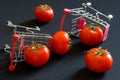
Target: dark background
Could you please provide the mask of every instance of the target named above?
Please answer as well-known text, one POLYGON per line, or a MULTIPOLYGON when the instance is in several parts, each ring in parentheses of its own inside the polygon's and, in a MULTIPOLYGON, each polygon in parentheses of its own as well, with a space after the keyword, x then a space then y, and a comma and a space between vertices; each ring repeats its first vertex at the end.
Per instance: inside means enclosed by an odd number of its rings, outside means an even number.
MULTIPOLYGON (((46 65, 42 67, 36 68, 30 66, 23 62, 18 64, 15 71, 13 72, 8 71, 9 59, 9 55, 7 54, 0 54, 0 80, 119 80, 120 78, 120 69, 119 71, 120 65, 120 51, 119 47, 120 43, 120 35, 119 37, 120 31, 120 15, 120 9, 119 0, 0 0, 0 48, 3 49, 4 45, 7 44, 11 45, 12 41, 12 29, 10 28, 6 25, 8 20, 12 21, 15 24, 24 25, 33 27, 38 25, 41 29, 41 33, 48 33, 52 35, 57 31, 59 30, 59 27, 64 8, 74 8, 81 7, 82 2, 92 2, 94 8, 98 9, 98 10, 107 14, 111 13, 114 17, 110 23, 111 24, 108 37, 106 41, 95 47, 99 47, 100 46, 105 49, 108 49, 113 57, 114 62, 112 67, 108 72, 101 74, 97 74, 92 72, 87 69, 84 63, 84 51, 86 51, 90 49, 92 47, 88 47, 82 44, 78 38, 72 38, 73 42, 74 41, 72 49, 67 54, 63 56, 59 56, 52 53, 50 59, 46 65), (49 5, 53 8, 55 15, 53 20, 48 23, 42 23, 35 20, 34 15, 34 11, 35 7, 43 3, 45 3, 49 5)), ((65 20, 64 26, 64 30, 66 31, 70 24, 70 16, 68 15, 65 20)))

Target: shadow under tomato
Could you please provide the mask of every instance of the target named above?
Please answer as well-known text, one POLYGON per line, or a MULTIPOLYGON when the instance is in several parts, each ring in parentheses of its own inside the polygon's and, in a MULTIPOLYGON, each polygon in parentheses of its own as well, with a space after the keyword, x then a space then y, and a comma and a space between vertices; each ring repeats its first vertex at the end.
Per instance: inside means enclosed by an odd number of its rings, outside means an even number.
POLYGON ((12 79, 13 78, 14 80, 15 76, 17 78, 29 76, 33 74, 35 74, 39 71, 45 67, 46 66, 42 67, 44 66, 40 67, 34 67, 30 65, 28 65, 28 64, 24 62, 19 62, 21 63, 18 63, 14 71, 9 71, 7 67, 7 71, 1 74, 3 78, 9 77, 8 78, 10 77, 12 79))
POLYGON ((2 77, 10 77, 14 79, 13 77, 17 77, 16 78, 29 76, 33 74, 38 74, 36 73, 44 72, 45 69, 50 68, 48 67, 52 64, 55 64, 56 62, 61 60, 65 55, 62 56, 63 55, 59 56, 61 55, 57 55, 52 53, 52 55, 50 57, 49 61, 44 65, 40 67, 35 67, 28 64, 24 61, 22 62, 17 63, 17 65, 14 71, 12 71, 12 72, 8 70, 9 65, 6 66, 6 71, 2 72, 2 77))
POLYGON ((80 70, 74 74, 74 75, 70 77, 70 80, 101 80, 105 75, 105 73, 95 73, 91 71, 86 68, 84 68, 80 70))
POLYGON ((67 57, 68 54, 62 55, 60 55, 54 52, 51 52, 50 58, 48 62, 48 65, 53 64, 54 64, 64 58, 67 57))
POLYGON ((51 64, 52 63, 56 63, 56 62, 61 60, 65 58, 67 59, 68 58, 75 58, 79 56, 84 56, 84 53, 87 51, 91 48, 93 47, 86 46, 80 42, 81 41, 77 38, 72 38, 72 40, 73 40, 71 49, 64 55, 59 55, 54 52, 51 52, 51 54, 49 62, 51 64))
POLYGON ((92 48, 91 46, 87 46, 82 43, 78 37, 73 37, 72 39, 73 43, 72 41, 72 46, 70 52, 73 53, 81 53, 81 54, 86 52, 87 51, 92 48))
MULTIPOLYGON (((62 61, 65 60, 66 61, 68 59, 72 59, 73 60, 79 57, 81 57, 85 55, 85 53, 84 55, 85 51, 88 51, 91 47, 86 46, 81 43, 80 43, 79 39, 74 39, 74 41, 70 50, 64 55, 59 55, 54 52, 51 52, 51 55, 49 60, 48 65, 57 63, 58 62, 62 60, 62 61)), ((73 40, 73 39, 72 38, 72 40, 73 40)))
POLYGON ((41 27, 46 24, 48 23, 39 22, 39 21, 35 19, 31 19, 33 20, 26 21, 22 23, 18 24, 20 25, 30 27, 35 27, 36 26, 41 27))
POLYGON ((72 36, 71 35, 72 43, 72 49, 71 47, 70 53, 79 53, 83 54, 92 48, 101 46, 102 43, 99 44, 94 46, 88 46, 82 43, 80 39, 78 38, 80 37, 72 36))

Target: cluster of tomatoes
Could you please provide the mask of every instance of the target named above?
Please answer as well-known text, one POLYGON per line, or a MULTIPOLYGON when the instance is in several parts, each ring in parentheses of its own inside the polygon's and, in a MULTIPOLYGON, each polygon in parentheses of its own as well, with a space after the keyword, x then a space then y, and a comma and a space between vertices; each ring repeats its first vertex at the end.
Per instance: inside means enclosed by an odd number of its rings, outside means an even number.
MULTIPOLYGON (((84 60, 87 67, 89 69, 94 72, 105 72, 109 70, 112 66, 113 61, 112 57, 108 51, 100 48, 93 48, 86 52, 84 60)), ((38 43, 33 43, 35 44, 30 44, 29 46, 25 48, 24 53, 24 57, 26 62, 31 65, 36 67, 41 66, 42 66, 48 62, 50 55, 50 51, 48 47, 42 44, 38 43)), ((100 44, 103 40, 103 30, 98 26, 92 25, 93 24, 89 25, 85 25, 83 29, 81 29, 80 34, 80 39, 83 44, 90 46, 94 46, 100 44)), ((53 50, 56 54, 61 55, 68 54, 66 53, 70 50, 71 44, 71 40, 67 32, 61 30, 57 32, 53 35, 52 46, 53 50)), ((53 19, 54 15, 53 9, 49 6, 49 5, 43 4, 39 6, 35 9, 35 16, 38 21, 43 22, 48 22, 53 19)))

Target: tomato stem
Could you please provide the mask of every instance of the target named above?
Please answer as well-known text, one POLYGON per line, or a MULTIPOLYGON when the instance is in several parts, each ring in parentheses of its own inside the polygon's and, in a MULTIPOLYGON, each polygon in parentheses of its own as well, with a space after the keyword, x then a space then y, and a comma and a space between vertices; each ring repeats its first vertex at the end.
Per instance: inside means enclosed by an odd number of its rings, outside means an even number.
POLYGON ((101 51, 101 47, 97 49, 99 50, 97 51, 91 51, 93 50, 87 51, 97 55, 101 56, 107 53, 107 50, 103 51, 101 51))
POLYGON ((91 30, 95 31, 96 27, 97 26, 90 26, 90 30, 91 30))
POLYGON ((100 47, 97 53, 97 54, 101 56, 101 55, 106 54, 106 50, 103 52, 99 51, 101 50, 101 47, 100 47))
POLYGON ((41 48, 43 46, 38 45, 40 44, 35 43, 34 44, 31 48, 34 50, 37 50, 41 48))
POLYGON ((44 11, 45 10, 47 9, 47 4, 42 4, 41 7, 44 11))
POLYGON ((102 55, 102 52, 98 51, 97 54, 98 55, 102 55))

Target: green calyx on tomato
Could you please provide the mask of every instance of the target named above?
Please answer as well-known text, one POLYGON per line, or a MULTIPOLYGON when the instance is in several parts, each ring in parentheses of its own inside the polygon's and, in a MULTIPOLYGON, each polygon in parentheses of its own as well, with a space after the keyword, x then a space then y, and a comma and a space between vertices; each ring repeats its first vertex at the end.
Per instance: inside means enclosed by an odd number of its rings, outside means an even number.
POLYGON ((47 4, 44 4, 40 5, 43 10, 46 10, 47 8, 47 4))
POLYGON ((97 55, 101 56, 107 53, 107 50, 101 51, 101 46, 100 48, 99 46, 98 51, 91 51, 93 50, 87 51, 97 55))
POLYGON ((96 26, 91 26, 89 27, 91 31, 92 29, 94 31, 96 28, 96 26))
POLYGON ((89 26, 88 24, 89 29, 95 31, 97 26, 97 25, 90 24, 89 26))
POLYGON ((37 50, 41 48, 43 46, 41 46, 36 43, 33 43, 35 44, 30 47, 34 50, 37 50))

